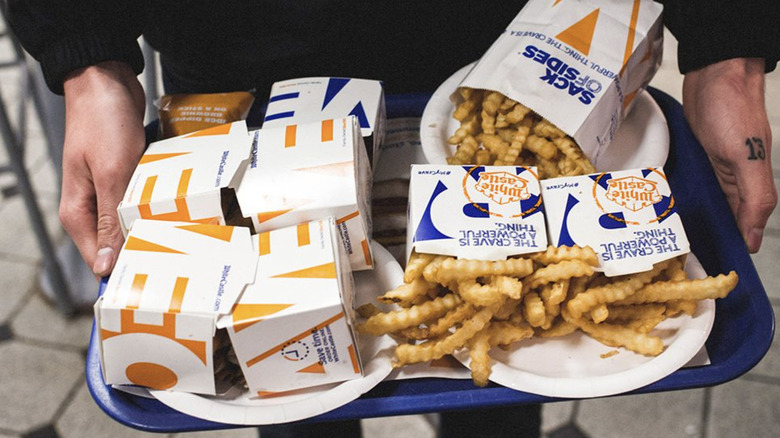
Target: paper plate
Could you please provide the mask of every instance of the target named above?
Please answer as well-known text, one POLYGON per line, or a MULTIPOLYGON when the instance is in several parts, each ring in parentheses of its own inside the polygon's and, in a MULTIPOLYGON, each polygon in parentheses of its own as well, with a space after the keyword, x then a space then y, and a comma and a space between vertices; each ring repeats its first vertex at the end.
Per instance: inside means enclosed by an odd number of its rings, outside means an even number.
MULTIPOLYGON (((701 350, 712 328, 715 314, 715 300, 703 300, 692 317, 684 315, 669 319, 658 325, 651 334, 660 336, 667 348, 657 357, 643 356, 622 348, 609 347, 594 340, 582 332, 576 332, 562 338, 544 339, 537 338, 519 342, 507 352, 497 347, 490 351, 493 366, 490 380, 507 387, 530 393, 553 397, 580 398, 607 396, 626 392, 645 386, 663 378, 689 363, 701 350), (617 354, 608 357, 601 356, 616 350, 617 354)), ((696 259, 690 253, 686 269, 690 278, 702 278, 707 275, 696 259)), ((469 362, 468 351, 462 350, 454 355, 466 366, 469 362)))
MULTIPOLYGON (((293 394, 265 399, 249 398, 249 392, 234 387, 228 394, 220 396, 210 396, 181 392, 150 390, 151 395, 166 405, 185 414, 212 421, 231 424, 258 425, 292 422, 321 414, 341 406, 359 397, 382 381, 392 371, 391 358, 397 343, 388 336, 377 337, 371 336, 361 336, 359 342, 360 354, 364 361, 364 378, 297 391, 293 394)), ((379 244, 371 242, 375 261, 375 269, 371 271, 361 271, 354 274, 356 293, 355 301, 357 305, 374 301, 377 296, 403 283, 403 272, 397 261, 379 244)))
MULTIPOLYGON (((608 171, 637 168, 663 166, 668 155, 669 147, 669 136, 667 122, 660 107, 647 92, 642 92, 636 98, 635 106, 621 124, 607 152, 598 157, 593 164, 598 171, 608 171)), ((427 104, 422 115, 420 133, 422 149, 429 164, 446 164, 446 159, 454 154, 456 148, 446 142, 461 124, 451 116, 456 106, 450 101, 450 96, 473 67, 473 62, 459 70, 440 85, 427 104)))

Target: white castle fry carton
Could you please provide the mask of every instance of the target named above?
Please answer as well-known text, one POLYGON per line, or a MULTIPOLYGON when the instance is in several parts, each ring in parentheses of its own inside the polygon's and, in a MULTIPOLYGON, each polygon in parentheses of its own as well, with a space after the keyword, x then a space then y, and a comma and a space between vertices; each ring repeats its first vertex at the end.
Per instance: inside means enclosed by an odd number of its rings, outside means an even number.
POLYGON ((376 165, 383 140, 386 120, 384 91, 381 81, 353 78, 329 77, 310 77, 293 79, 277 82, 272 87, 262 127, 277 127, 344 117, 351 115, 357 117, 372 166, 376 165))
POLYGON ((136 220, 132 226, 104 292, 95 305, 96 323, 99 329, 101 364, 106 384, 132 384, 153 388, 208 394, 216 394, 214 356, 214 339, 218 317, 229 312, 246 285, 254 280, 257 256, 252 246, 249 228, 167 221, 136 220))
POLYGON ((256 280, 245 291, 230 315, 221 319, 218 324, 226 326, 251 394, 262 397, 298 389, 362 377, 362 370, 353 327, 354 316, 352 306, 354 292, 351 273, 335 233, 335 221, 329 218, 253 235, 253 241, 258 255, 256 280))
POLYGON ((244 120, 188 134, 151 143, 142 157, 132 176, 123 198, 118 207, 118 213, 125 235, 135 219, 145 219, 179 221, 225 225, 235 203, 234 189, 235 185, 233 180, 242 165, 250 156, 251 141, 244 120))
POLYGON ((255 131, 256 149, 240 182, 237 194, 242 215, 251 219, 256 233, 328 217, 335 217, 339 235, 353 270, 372 269, 373 263, 370 247, 371 219, 370 203, 371 173, 356 117, 341 118, 275 128, 265 128, 255 131))
POLYGON ((503 260, 510 256, 541 251, 547 249, 547 238, 538 175, 535 168, 518 166, 478 166, 412 165, 409 198, 409 225, 407 237, 407 258, 412 251, 453 256, 460 258, 484 260, 503 260))
MULTIPOLYGON (((498 91, 528 107, 574 138, 585 154, 595 165, 607 149, 623 119, 630 110, 635 97, 646 87, 661 64, 663 31, 662 5, 650 0, 625 1, 621 0, 530 0, 468 74, 459 86, 498 91)), ((453 93, 453 101, 458 104, 459 94, 453 93)))
POLYGON ((689 252, 689 244, 668 183, 662 168, 646 168, 571 177, 548 179, 541 182, 547 220, 547 228, 552 246, 590 246, 597 253, 600 264, 598 269, 608 276, 615 276, 651 270, 654 264, 689 252))

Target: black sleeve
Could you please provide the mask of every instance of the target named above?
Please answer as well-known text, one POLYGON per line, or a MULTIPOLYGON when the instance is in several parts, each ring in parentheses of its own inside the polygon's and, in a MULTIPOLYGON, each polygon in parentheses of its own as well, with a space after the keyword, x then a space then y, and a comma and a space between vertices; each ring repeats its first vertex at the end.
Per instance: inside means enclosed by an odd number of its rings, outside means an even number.
POLYGON ((765 59, 767 72, 773 71, 780 56, 780 3, 776 0, 747 0, 743 1, 711 0, 664 0, 664 23, 678 41, 678 54, 679 70, 683 74, 726 59, 752 57, 765 59))
POLYGON ((138 74, 144 69, 143 57, 137 41, 142 32, 145 1, 121 0, 8 0, 7 5, 7 15, 11 28, 23 46, 41 65, 47 85, 54 93, 63 94, 63 79, 74 70, 104 61, 124 61, 138 74))

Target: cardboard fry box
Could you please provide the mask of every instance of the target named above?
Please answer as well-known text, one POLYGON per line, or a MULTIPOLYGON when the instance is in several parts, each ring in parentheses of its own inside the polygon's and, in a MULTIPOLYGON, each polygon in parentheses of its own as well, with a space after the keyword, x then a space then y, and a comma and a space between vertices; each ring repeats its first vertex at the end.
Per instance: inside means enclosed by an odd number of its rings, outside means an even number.
POLYGON ((148 219, 193 222, 225 225, 237 205, 235 201, 235 177, 242 165, 250 156, 251 141, 244 121, 239 121, 151 143, 140 161, 131 179, 124 196, 118 207, 118 213, 125 235, 136 219, 148 219))
POLYGON ((373 262, 369 243, 371 234, 371 212, 370 207, 371 173, 356 117, 349 117, 274 128, 265 128, 255 131, 256 151, 240 182, 237 195, 242 214, 251 219, 255 232, 262 232, 332 216, 336 218, 337 229, 353 270, 373 269, 373 262))
POLYGON ((94 306, 100 337, 100 356, 105 382, 109 384, 132 384, 155 388, 215 395, 217 389, 214 374, 214 337, 218 317, 229 312, 246 285, 254 280, 257 256, 252 246, 249 228, 178 222, 136 220, 131 228, 104 293, 94 306))
POLYGON ((275 83, 272 87, 265 117, 263 123, 263 128, 278 127, 309 122, 345 117, 349 115, 355 116, 358 120, 372 167, 376 166, 384 136, 386 118, 383 86, 380 81, 354 78, 326 77, 312 77, 286 80, 275 83))
POLYGON ((353 327, 354 318, 352 304, 354 292, 351 273, 342 248, 338 243, 333 219, 329 218, 254 235, 253 240, 258 255, 256 280, 244 292, 231 315, 222 318, 218 324, 226 326, 251 393, 260 397, 298 389, 362 377, 362 370, 353 327))
MULTIPOLYGON (((557 2, 546 0, 530 0, 464 79, 460 86, 498 91, 530 108, 574 138, 588 158, 595 164, 606 151, 620 124, 628 113, 637 94, 644 89, 660 66, 663 40, 662 4, 647 0, 631 2, 618 0, 591 1, 587 0, 568 0, 557 2)), ((459 95, 455 93, 452 100, 459 104, 459 95)))
POLYGON ((412 251, 454 256, 460 258, 486 260, 503 260, 510 256, 541 251, 547 248, 547 236, 538 176, 534 167, 508 166, 479 166, 413 165, 411 173, 409 204, 409 226, 407 236, 407 260, 412 251))
POLYGON ((543 180, 541 184, 547 219, 547 228, 552 246, 570 245, 589 246, 598 254, 601 269, 608 277, 652 270, 653 264, 690 252, 689 243, 664 172, 662 168, 648 168, 543 180))

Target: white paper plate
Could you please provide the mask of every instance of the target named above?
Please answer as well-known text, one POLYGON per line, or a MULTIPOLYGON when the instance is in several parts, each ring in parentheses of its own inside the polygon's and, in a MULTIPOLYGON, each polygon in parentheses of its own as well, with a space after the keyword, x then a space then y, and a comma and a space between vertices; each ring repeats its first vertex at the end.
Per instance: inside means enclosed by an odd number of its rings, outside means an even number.
MULTIPOLYGON (((658 105, 647 92, 642 92, 637 97, 633 108, 621 125, 606 153, 597 158, 593 165, 600 171, 610 171, 626 169, 663 166, 668 155, 669 147, 668 127, 662 111, 658 105)), ((440 85, 427 104, 422 116, 420 133, 422 149, 429 164, 446 164, 446 159, 455 153, 456 147, 448 144, 447 140, 459 126, 459 122, 452 117, 455 106, 450 100, 450 96, 473 67, 473 63, 462 68, 440 85)))
MULTIPOLYGON (((182 392, 154 390, 150 391, 153 396, 169 407, 192 416, 221 423, 251 425, 275 424, 295 421, 315 416, 337 408, 359 397, 382 381, 392 371, 391 358, 397 343, 388 336, 377 337, 371 336, 361 336, 358 341, 365 374, 362 378, 305 390, 297 391, 293 394, 265 399, 250 398, 248 392, 235 388, 228 394, 221 396, 207 396, 182 392)), ((372 249, 375 261, 375 269, 371 271, 362 271, 354 273, 356 292, 356 304, 375 302, 377 296, 403 283, 403 272, 397 261, 379 244, 372 242, 372 249)))
MULTIPOLYGON (((578 398, 607 396, 634 390, 659 380, 687 364, 702 348, 712 328, 715 314, 715 304, 713 300, 700 301, 697 311, 692 317, 685 315, 663 321, 651 334, 660 336, 667 348, 657 357, 643 356, 622 348, 615 348, 604 345, 579 331, 561 338, 544 339, 538 338, 516 343, 508 352, 496 347, 490 351, 493 366, 490 380, 507 387, 526 392, 553 397, 578 398), (603 359, 601 355, 618 350, 615 355, 603 359)), ((690 278, 702 278, 707 275, 694 256, 689 254, 686 269, 690 278)), ((454 355, 466 366, 469 362, 468 351, 462 350, 454 355)))

